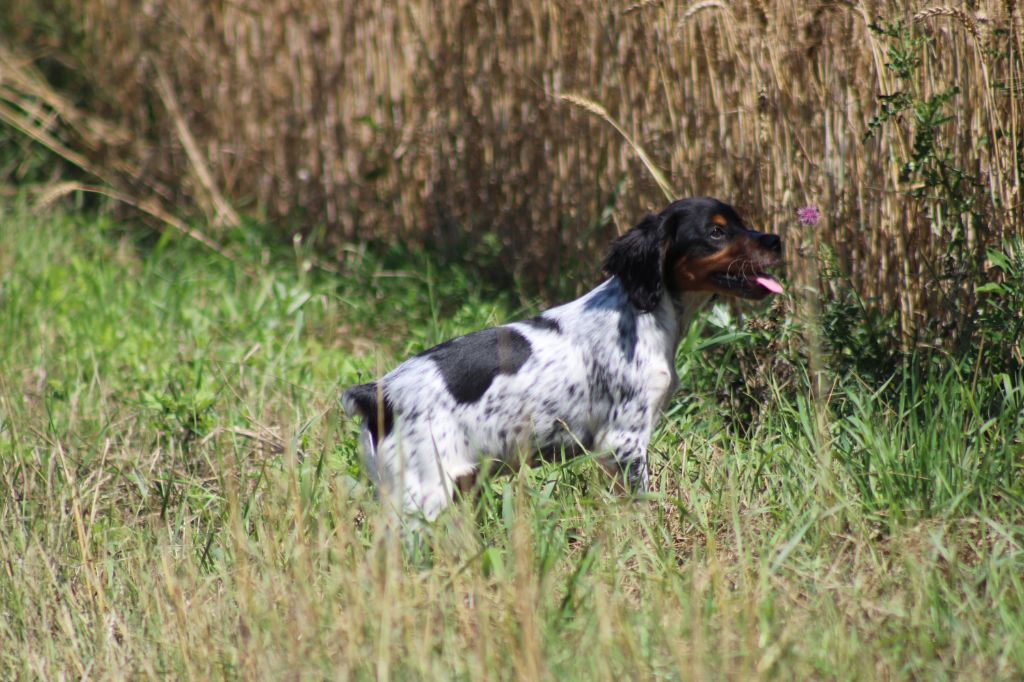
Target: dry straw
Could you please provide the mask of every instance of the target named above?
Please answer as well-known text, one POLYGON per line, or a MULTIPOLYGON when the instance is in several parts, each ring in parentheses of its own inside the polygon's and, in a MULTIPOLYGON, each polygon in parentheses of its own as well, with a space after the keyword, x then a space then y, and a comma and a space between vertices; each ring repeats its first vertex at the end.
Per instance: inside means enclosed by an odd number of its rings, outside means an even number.
MULTIPOLYGON (((279 222, 285 231, 325 226, 334 246, 368 237, 453 247, 479 243, 486 232, 498 236, 503 265, 529 285, 547 286, 550 272, 597 261, 613 232, 675 195, 714 195, 735 203, 758 225, 779 232, 796 248, 801 238, 793 219, 796 207, 815 202, 827 214, 814 238, 834 254, 843 272, 861 295, 900 315, 907 339, 924 329, 953 329, 975 305, 970 286, 949 278, 948 245, 962 236, 976 261, 1006 236, 1024 230, 1019 154, 1022 99, 1013 95, 1021 73, 1022 36, 1015 4, 980 0, 966 9, 889 0, 866 3, 763 0, 755 3, 636 1, 598 12, 588 3, 530 0, 522 3, 432 2, 425 0, 267 0, 258 4, 154 0, 141 12, 136 2, 70 0, 68 35, 85 35, 73 52, 94 97, 74 101, 51 88, 27 61, 5 56, 0 75, 0 120, 96 177, 95 183, 171 215, 206 214, 211 235, 244 212, 279 222), (940 135, 943 155, 979 183, 975 205, 985 225, 956 233, 969 216, 954 216, 933 199, 911 197, 900 173, 916 139, 912 115, 895 119, 864 141, 881 96, 904 90, 921 99, 958 86, 940 135), (870 22, 912 20, 910 31, 935 30, 944 16, 962 26, 920 48, 921 69, 906 83, 886 67, 888 39, 871 33, 870 22)), ((48 48, 22 36, 24 54, 48 48)))
POLYGON ((598 116, 607 122, 620 134, 630 147, 634 150, 665 196, 666 200, 671 201, 678 198, 678 194, 673 190, 662 172, 653 162, 645 151, 615 119, 611 117, 602 105, 579 95, 565 94, 561 98, 598 116))

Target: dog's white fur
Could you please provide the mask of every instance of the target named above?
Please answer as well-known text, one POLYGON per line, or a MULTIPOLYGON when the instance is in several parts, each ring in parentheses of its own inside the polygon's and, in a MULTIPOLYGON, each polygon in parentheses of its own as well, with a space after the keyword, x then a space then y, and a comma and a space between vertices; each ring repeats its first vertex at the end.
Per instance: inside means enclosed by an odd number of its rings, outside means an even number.
POLYGON ((678 384, 674 359, 680 341, 695 314, 716 293, 759 299, 782 289, 763 269, 775 265, 781 257, 781 239, 747 229, 733 208, 709 197, 675 201, 658 215, 650 215, 613 243, 604 264, 611 277, 582 297, 533 318, 453 339, 406 361, 378 381, 350 388, 342 397, 347 413, 364 417, 361 439, 370 476, 402 512, 417 512, 432 520, 448 505, 459 480, 476 473, 487 459, 514 465, 526 454, 590 451, 607 456, 605 460, 633 492, 646 491, 649 484, 647 447, 663 407, 678 384))
MULTIPOLYGON (((428 353, 408 359, 376 383, 396 414, 394 428, 375 446, 372 430, 379 426, 367 420, 360 436, 370 476, 383 490, 400 495, 402 510, 420 512, 429 520, 437 516, 451 500, 457 479, 474 473, 484 460, 491 459, 514 465, 524 452, 565 448, 573 452, 580 446, 597 453, 607 453, 625 474, 630 487, 639 492, 648 489, 647 446, 661 410, 676 387, 675 351, 694 314, 711 296, 707 293, 687 293, 676 299, 665 296, 652 313, 641 313, 632 308, 621 282, 615 276, 577 300, 544 312, 540 319, 557 323, 557 328, 524 321, 505 325, 527 339, 531 354, 515 374, 497 374, 482 399, 468 404, 455 401, 433 358, 428 353)), ((350 416, 360 412, 351 396, 346 394, 345 407, 350 416)))

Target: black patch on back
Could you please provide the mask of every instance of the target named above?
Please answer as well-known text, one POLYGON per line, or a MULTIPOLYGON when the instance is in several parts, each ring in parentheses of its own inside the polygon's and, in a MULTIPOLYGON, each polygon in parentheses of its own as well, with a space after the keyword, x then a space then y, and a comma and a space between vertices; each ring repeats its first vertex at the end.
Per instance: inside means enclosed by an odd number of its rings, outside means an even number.
POLYGON ((498 374, 514 375, 519 370, 530 356, 532 348, 525 336, 513 329, 506 327, 498 327, 477 332, 450 340, 420 354, 433 360, 438 367, 449 391, 458 403, 474 403, 482 397, 498 374))
POLYGON ((560 334, 562 330, 559 321, 539 315, 523 321, 522 323, 541 330, 545 330, 560 334))
POLYGON ((382 438, 387 436, 392 431, 394 420, 394 412, 392 404, 378 387, 376 381, 352 387, 345 392, 346 397, 352 400, 365 422, 375 447, 382 438), (383 415, 379 413, 379 407, 383 407, 383 415))

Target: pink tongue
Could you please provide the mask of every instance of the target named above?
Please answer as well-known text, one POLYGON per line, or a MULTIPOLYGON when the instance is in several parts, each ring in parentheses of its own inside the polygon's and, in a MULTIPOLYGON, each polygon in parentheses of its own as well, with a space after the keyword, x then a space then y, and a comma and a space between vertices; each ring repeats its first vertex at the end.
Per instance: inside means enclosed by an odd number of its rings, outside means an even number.
POLYGON ((755 281, 763 287, 774 293, 783 293, 783 288, 779 282, 770 276, 756 276, 755 281))

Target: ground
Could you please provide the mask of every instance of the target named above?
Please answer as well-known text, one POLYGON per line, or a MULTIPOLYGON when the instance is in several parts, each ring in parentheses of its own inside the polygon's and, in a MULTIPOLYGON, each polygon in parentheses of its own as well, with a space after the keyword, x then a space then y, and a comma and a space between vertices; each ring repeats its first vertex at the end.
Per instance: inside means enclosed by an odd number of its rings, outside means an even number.
POLYGON ((652 443, 653 493, 641 501, 618 498, 597 465, 586 460, 552 464, 491 481, 476 506, 463 501, 411 547, 388 532, 361 472, 353 424, 343 417, 337 398, 344 387, 377 375, 408 355, 458 333, 536 313, 540 304, 489 288, 460 268, 435 266, 429 257, 353 250, 338 274, 312 267, 310 250, 273 247, 255 228, 225 236, 231 259, 174 235, 157 237, 109 218, 33 213, 11 200, 0 215, 0 678, 474 678, 573 679, 670 678, 1014 679, 1024 675, 1024 389, 1020 378, 940 365, 899 371, 883 385, 851 374, 829 374, 828 391, 811 391, 798 353, 784 384, 769 376, 757 401, 730 401, 737 352, 763 339, 724 310, 713 311, 687 340, 680 355, 681 387, 652 443))

